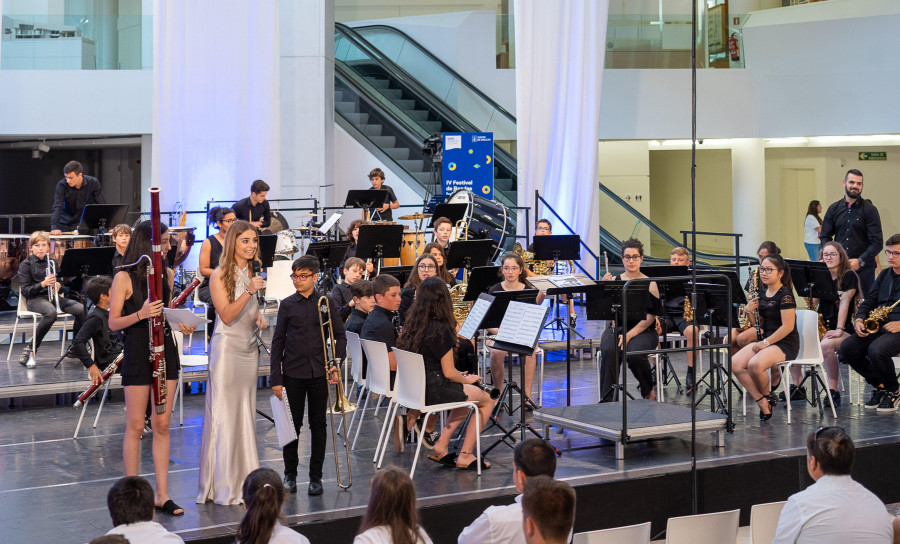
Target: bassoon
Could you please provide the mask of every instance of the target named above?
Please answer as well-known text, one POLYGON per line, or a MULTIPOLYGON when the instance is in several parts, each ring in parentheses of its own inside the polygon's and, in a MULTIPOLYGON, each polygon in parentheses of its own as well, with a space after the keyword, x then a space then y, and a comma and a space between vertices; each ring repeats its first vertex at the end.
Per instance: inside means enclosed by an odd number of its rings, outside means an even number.
MULTIPOLYGON (((160 414, 165 412, 167 391, 166 384, 166 374, 164 316, 162 312, 157 316, 148 319, 150 338, 150 361, 153 379, 151 393, 156 412, 160 414)), ((163 280, 165 269, 162 264, 163 258, 161 245, 160 220, 159 187, 149 188, 151 200, 151 263, 147 270, 148 292, 148 299, 151 303, 163 299, 163 280)))
POLYGON ((172 301, 169 307, 171 309, 176 308, 183 304, 188 297, 193 291, 201 282, 200 277, 195 277, 191 283, 187 286, 177 298, 172 301))

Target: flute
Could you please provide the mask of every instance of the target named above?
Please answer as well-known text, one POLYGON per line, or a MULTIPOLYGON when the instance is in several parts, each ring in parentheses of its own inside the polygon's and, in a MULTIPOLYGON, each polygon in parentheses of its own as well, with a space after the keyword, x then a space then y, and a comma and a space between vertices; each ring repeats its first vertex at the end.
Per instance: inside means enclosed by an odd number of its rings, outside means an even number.
POLYGON ((608 276, 609 273, 608 256, 606 251, 603 252, 604 258, 605 272, 608 276))

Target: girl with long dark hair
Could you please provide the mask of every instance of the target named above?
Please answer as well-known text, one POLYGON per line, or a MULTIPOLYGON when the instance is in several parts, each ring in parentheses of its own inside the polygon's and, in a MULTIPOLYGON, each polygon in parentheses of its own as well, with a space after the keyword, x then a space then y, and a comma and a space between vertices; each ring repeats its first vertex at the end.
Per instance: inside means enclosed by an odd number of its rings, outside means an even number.
MULTIPOLYGON (((859 277, 850 267, 849 258, 844 249, 838 242, 828 241, 822 247, 822 259, 828 267, 833 284, 839 295, 839 301, 832 303, 818 303, 817 310, 825 322, 827 331, 821 341, 825 367, 829 378, 830 395, 836 406, 840 406, 840 392, 836 389, 840 375, 840 367, 837 352, 841 344, 853 332, 854 301, 861 298, 859 277)), ((813 304, 818 302, 815 298, 813 304)))
POLYGON ((285 491, 279 473, 269 468, 258 468, 247 475, 243 482, 241 492, 244 505, 247 510, 236 531, 235 544, 309 544, 309 540, 304 536, 290 529, 283 524, 284 520, 281 514, 281 509, 285 499, 285 491))
POLYGON ((218 231, 207 238, 201 245, 198 266, 198 271, 203 279, 197 290, 197 295, 200 300, 208 305, 207 318, 212 322, 207 329, 207 336, 211 337, 215 321, 215 310, 212 298, 209 290, 210 278, 219 263, 224 246, 226 234, 230 226, 235 222, 236 218, 234 211, 230 208, 222 207, 214 207, 209 210, 208 219, 209 224, 217 227, 218 231))
POLYGON ((414 484, 406 472, 395 466, 390 466, 376 472, 371 481, 371 490, 367 509, 358 534, 354 540, 354 544, 432 544, 431 540, 425 531, 419 526, 416 505, 416 493, 414 484))
POLYGON ((457 284, 456 278, 452 276, 446 266, 446 255, 443 246, 436 242, 432 242, 424 246, 423 254, 430 254, 437 260, 439 268, 438 271, 437 276, 442 278, 451 287, 457 284))
POLYGON ((406 313, 412 304, 416 294, 416 290, 422 281, 430 277, 435 277, 440 269, 436 258, 429 254, 425 253, 417 258, 407 281, 401 292, 401 302, 398 312, 401 325, 405 323, 406 313))

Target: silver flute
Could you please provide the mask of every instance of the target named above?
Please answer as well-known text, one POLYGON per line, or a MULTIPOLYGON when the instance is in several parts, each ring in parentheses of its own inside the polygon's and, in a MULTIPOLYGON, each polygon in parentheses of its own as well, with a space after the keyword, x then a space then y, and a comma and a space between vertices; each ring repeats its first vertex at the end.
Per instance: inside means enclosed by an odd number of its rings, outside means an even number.
MULTIPOLYGON (((48 299, 50 302, 55 303, 57 313, 63 313, 59 305, 58 288, 58 282, 54 281, 54 285, 48 285, 48 299)), ((46 272, 47 277, 52 276, 56 277, 57 270, 56 263, 52 258, 48 257, 48 262, 46 272)))

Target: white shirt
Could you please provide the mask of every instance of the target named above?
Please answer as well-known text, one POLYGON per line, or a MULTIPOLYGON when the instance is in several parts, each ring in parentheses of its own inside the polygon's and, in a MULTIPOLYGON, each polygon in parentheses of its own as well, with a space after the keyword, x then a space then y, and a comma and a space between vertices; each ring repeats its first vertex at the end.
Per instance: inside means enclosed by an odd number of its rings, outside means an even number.
POLYGON ((169 544, 184 544, 183 539, 177 535, 168 531, 161 525, 153 521, 146 521, 130 524, 125 524, 117 526, 110 530, 106 535, 118 534, 127 538, 131 544, 154 544, 158 543, 169 544))
POLYGON ((804 243, 811 244, 820 244, 820 240, 818 234, 815 229, 819 227, 820 225, 818 221, 814 215, 810 214, 806 216, 804 224, 804 243))
POLYGON ((523 495, 518 495, 513 504, 502 506, 490 506, 470 525, 464 529, 458 538, 458 544, 505 543, 525 544, 525 540, 522 523, 523 517, 521 503, 523 495))
MULTIPOLYGON (((377 526, 369 529, 355 537, 353 541, 354 544, 393 544, 393 542, 390 528, 387 526, 377 526)), ((421 527, 419 529, 420 544, 433 544, 432 541, 421 527)))
POLYGON ((805 490, 790 496, 780 515, 775 537, 771 544, 845 544, 851 542, 855 544, 891 544, 893 539, 892 518, 879 498, 848 475, 825 475, 805 490))
POLYGON ((310 544, 310 541, 303 535, 285 526, 280 523, 276 522, 271 536, 269 540, 269 544, 310 544))

